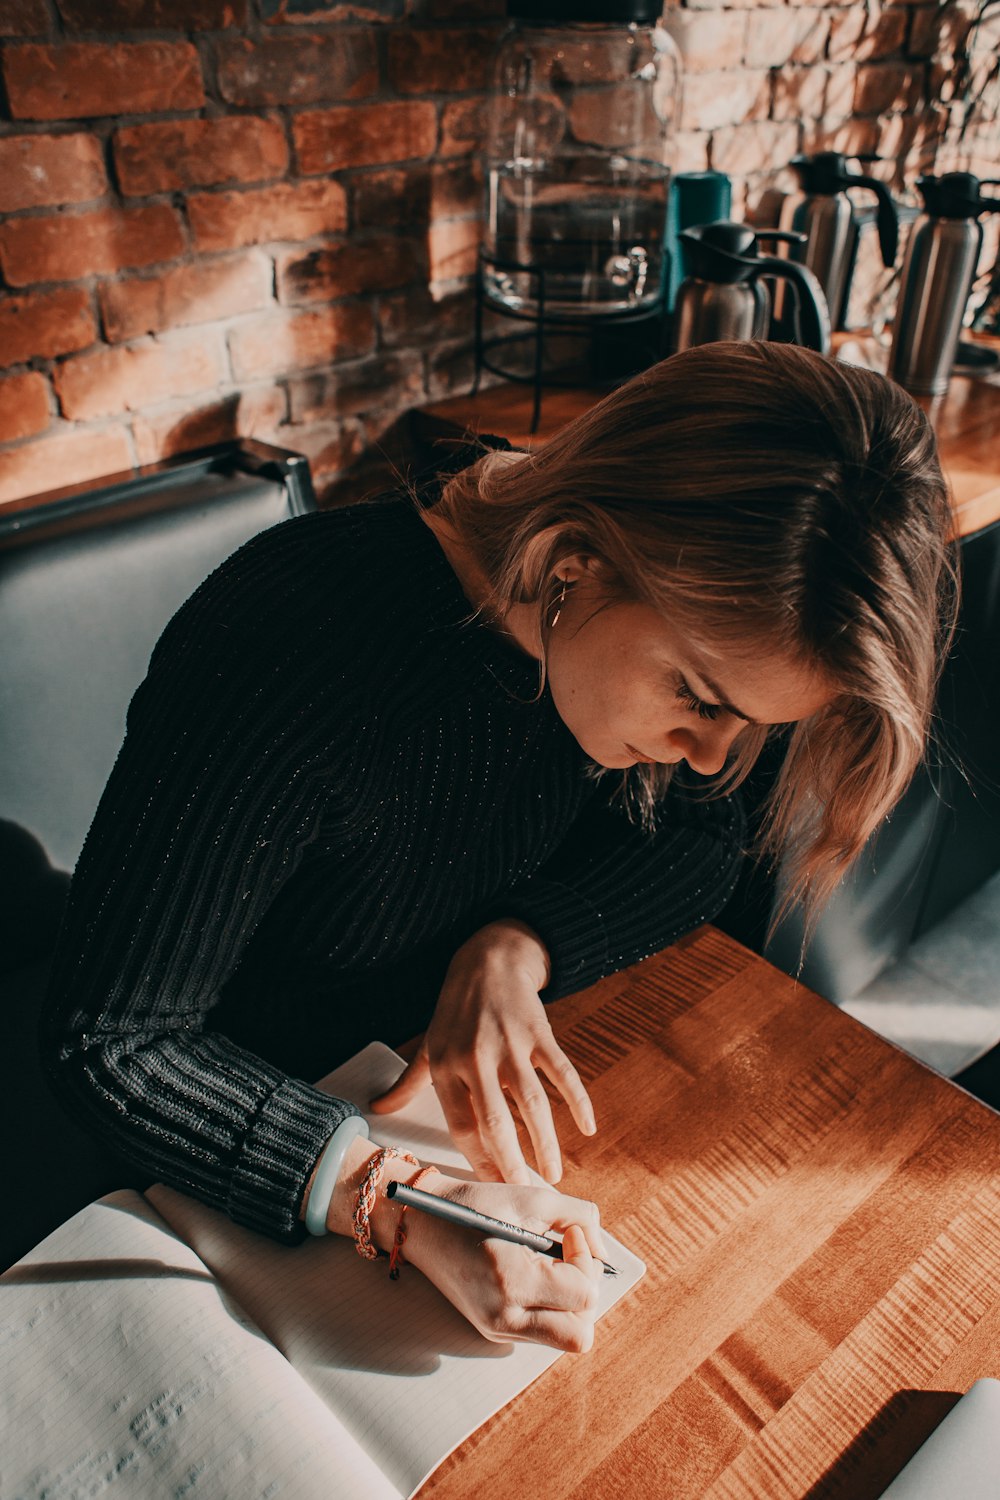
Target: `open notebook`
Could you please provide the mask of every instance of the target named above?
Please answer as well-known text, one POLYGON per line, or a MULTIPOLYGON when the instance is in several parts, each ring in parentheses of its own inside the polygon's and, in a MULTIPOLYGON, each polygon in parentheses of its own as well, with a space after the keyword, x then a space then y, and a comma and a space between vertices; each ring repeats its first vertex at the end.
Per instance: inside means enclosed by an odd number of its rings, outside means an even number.
MULTIPOLYGON (((144 1194, 118 1192, 82 1210, 0 1278, 0 1494, 26 1500, 75 1500, 80 1495, 201 1497, 205 1500, 279 1496, 284 1500, 391 1500, 409 1495, 464 1438, 556 1361, 559 1353, 537 1345, 489 1343, 412 1267, 397 1283, 358 1256, 349 1242, 332 1236, 290 1249, 263 1239, 193 1200, 158 1185, 144 1194)), ((369 1117, 374 1141, 395 1144, 460 1175, 472 1175, 448 1137, 436 1096, 428 1089, 396 1116, 369 1117)), ((319 1085, 363 1106, 395 1080, 404 1065, 388 1048, 374 1043, 319 1085)), ((608 1256, 622 1274, 601 1279, 602 1314, 640 1279, 645 1266, 608 1235, 608 1256)))

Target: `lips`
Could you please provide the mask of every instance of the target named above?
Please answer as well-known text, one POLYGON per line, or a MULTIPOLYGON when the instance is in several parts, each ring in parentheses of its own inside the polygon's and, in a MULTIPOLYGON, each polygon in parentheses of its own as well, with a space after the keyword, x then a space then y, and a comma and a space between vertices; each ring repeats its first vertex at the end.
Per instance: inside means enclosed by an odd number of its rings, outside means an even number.
POLYGON ((656 764, 654 759, 643 755, 631 745, 626 743, 625 747, 629 754, 633 756, 636 762, 649 765, 656 764))

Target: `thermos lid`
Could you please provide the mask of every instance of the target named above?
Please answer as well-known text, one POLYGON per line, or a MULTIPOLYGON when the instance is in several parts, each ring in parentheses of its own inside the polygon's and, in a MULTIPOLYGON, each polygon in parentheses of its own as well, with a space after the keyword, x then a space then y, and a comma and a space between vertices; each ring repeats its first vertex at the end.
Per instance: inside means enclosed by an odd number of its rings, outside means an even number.
POLYGON ((983 213, 1000 211, 1000 199, 982 196, 981 187, 992 183, 983 184, 974 174, 966 172, 952 172, 939 177, 921 176, 916 181, 928 212, 935 217, 954 219, 974 218, 983 213))
POLYGON ((652 25, 659 21, 662 10, 662 0, 507 0, 507 13, 511 18, 537 24, 608 23, 626 25, 634 23, 652 25))
POLYGON ((837 194, 848 186, 856 184, 856 175, 848 167, 848 158, 843 154, 832 150, 808 156, 795 156, 789 164, 798 173, 803 189, 806 193, 825 196, 837 194))
POLYGON ((754 270, 757 248, 755 231, 749 226, 729 221, 718 221, 680 231, 678 238, 685 246, 685 262, 690 274, 700 279, 725 284, 733 284, 748 279, 754 270))

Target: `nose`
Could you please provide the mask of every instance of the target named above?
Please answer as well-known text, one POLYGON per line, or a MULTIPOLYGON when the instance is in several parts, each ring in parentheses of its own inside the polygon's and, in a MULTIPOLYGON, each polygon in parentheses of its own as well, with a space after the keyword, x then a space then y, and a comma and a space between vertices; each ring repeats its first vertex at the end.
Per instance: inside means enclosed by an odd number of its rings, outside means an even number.
POLYGON ((726 715, 724 719, 713 721, 704 720, 692 727, 675 728, 668 736, 672 757, 682 758, 696 774, 707 776, 716 775, 724 768, 732 744, 743 727, 742 722, 726 715))

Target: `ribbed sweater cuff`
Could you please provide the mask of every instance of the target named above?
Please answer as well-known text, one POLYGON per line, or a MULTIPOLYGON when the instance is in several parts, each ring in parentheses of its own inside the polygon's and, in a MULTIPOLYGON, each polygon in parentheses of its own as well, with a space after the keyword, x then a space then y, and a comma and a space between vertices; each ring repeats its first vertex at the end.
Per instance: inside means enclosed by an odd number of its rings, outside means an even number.
POLYGON ((266 1100, 244 1142, 232 1176, 228 1212, 236 1222, 271 1237, 290 1243, 300 1243, 307 1231, 298 1216, 307 1181, 326 1141, 344 1118, 360 1113, 353 1104, 327 1096, 298 1080, 288 1079, 266 1100))
POLYGON ((523 921, 537 933, 548 951, 551 965, 550 981, 540 997, 547 1002, 585 988, 608 972, 611 965, 607 931, 601 911, 577 891, 554 881, 538 879, 524 882, 502 900, 491 917, 512 917, 523 921))

